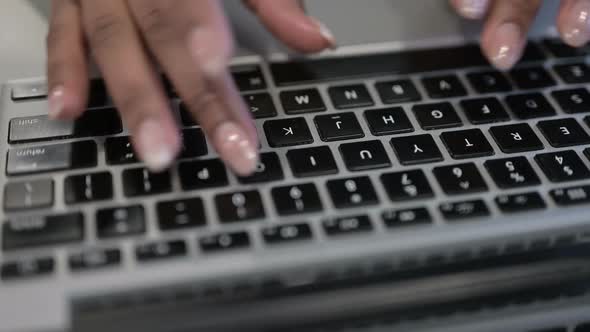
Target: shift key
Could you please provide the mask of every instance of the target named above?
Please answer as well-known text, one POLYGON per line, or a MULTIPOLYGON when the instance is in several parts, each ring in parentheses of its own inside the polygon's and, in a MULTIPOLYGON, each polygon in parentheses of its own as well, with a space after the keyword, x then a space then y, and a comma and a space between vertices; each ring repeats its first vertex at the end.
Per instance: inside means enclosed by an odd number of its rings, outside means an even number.
POLYGON ((104 109, 89 110, 85 111, 83 115, 75 121, 63 121, 50 119, 47 115, 43 115, 15 118, 10 121, 9 130, 9 143, 13 144, 20 143, 58 139, 74 137, 78 138, 83 137, 113 135, 122 132, 122 123, 115 108, 102 108, 104 109))
POLYGON ((19 175, 57 171, 62 170, 83 168, 96 166, 97 162, 97 147, 95 141, 82 141, 80 142, 68 143, 38 146, 23 148, 9 150, 6 171, 8 175, 19 175))
POLYGON ((82 241, 84 236, 84 216, 80 213, 70 213, 66 214, 47 216, 26 216, 18 217, 5 221, 2 226, 2 247, 4 251, 50 245, 55 245, 82 241))

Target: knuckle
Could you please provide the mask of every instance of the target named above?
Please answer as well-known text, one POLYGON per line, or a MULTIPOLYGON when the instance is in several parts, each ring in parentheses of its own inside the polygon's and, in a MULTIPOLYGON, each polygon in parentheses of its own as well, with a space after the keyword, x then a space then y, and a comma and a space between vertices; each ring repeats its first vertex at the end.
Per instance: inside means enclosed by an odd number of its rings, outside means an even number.
POLYGON ((97 49, 111 46, 124 35, 127 24, 125 22, 122 17, 112 14, 104 14, 92 18, 88 24, 87 32, 88 42, 90 43, 91 47, 97 49))
POLYGON ((174 13, 170 7, 170 2, 149 1, 151 2, 140 5, 137 14, 137 21, 147 40, 152 43, 167 43, 178 38, 179 34, 172 18, 173 13, 174 13))
POLYGON ((196 90, 189 95, 185 99, 185 101, 191 110, 201 115, 206 116, 205 114, 213 110, 214 109, 213 105, 215 105, 218 101, 218 96, 207 88, 202 88, 196 90))

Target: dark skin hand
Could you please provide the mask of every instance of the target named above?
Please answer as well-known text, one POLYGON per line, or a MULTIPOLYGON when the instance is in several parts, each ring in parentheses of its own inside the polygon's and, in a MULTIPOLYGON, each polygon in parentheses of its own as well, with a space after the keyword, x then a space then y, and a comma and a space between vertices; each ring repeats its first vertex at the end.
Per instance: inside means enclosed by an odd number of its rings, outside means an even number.
MULTIPOLYGON (((233 38, 219 0, 52 0, 52 13, 47 41, 48 59, 47 72, 49 88, 49 114, 52 118, 69 120, 77 118, 85 109, 89 77, 89 56, 96 62, 125 125, 131 133, 134 147, 148 168, 154 171, 164 170, 173 162, 181 147, 179 131, 174 119, 156 67, 162 68, 220 156, 234 172, 240 175, 249 175, 255 170, 258 160, 258 139, 253 122, 235 86, 227 69, 233 50, 233 38)), ((538 10, 542 0, 451 0, 451 4, 462 16, 472 19, 486 19, 481 41, 483 50, 493 65, 501 69, 508 69, 520 58, 525 44, 526 33, 538 10)), ((303 53, 312 53, 335 47, 334 37, 324 25, 306 14, 299 0, 244 0, 247 6, 277 38, 293 49, 303 53)), ((583 46, 590 38, 590 0, 562 0, 558 22, 558 28, 565 42, 573 46, 583 46)))

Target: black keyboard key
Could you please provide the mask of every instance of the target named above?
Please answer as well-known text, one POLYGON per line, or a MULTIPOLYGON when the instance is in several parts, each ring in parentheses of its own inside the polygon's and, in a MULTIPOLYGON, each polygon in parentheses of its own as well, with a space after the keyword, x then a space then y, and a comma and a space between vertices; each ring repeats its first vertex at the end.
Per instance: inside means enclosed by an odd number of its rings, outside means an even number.
POLYGON ((411 132, 415 130, 402 107, 393 107, 392 108, 376 109, 368 110, 363 113, 367 121, 369 127, 373 135, 391 135, 411 132))
POLYGON ((378 204, 378 198, 372 183, 369 177, 356 177, 358 178, 341 179, 328 181, 326 184, 334 205, 337 208, 349 208, 361 206, 365 206, 378 204))
POLYGON ((579 186, 564 188, 555 189, 550 191, 550 195, 555 202, 559 206, 570 206, 582 204, 586 204, 590 203, 590 185, 582 185, 584 186, 579 186))
POLYGON ((245 177, 238 177, 238 181, 243 184, 251 184, 276 181, 284 179, 283 171, 277 154, 273 152, 269 153, 264 153, 260 154, 259 161, 257 167, 255 171, 252 175, 245 177))
POLYGON ((409 226, 424 225, 432 224, 433 221, 430 212, 425 208, 412 208, 410 209, 389 210, 382 212, 382 217, 383 221, 388 228, 397 228, 409 226))
POLYGON ((442 155, 434 140, 431 135, 423 134, 425 135, 408 136, 391 139, 391 144, 397 157, 402 165, 412 165, 424 163, 429 163, 441 161, 443 160, 442 155))
POLYGON ((484 192, 488 190, 488 187, 480 172, 478 170, 475 164, 471 163, 463 164, 450 166, 438 167, 432 170, 444 192, 449 195, 455 195, 475 193, 484 192))
POLYGON ((224 186, 228 184, 227 172, 224 163, 218 159, 211 159, 209 160, 200 160, 180 163, 179 168, 179 174, 181 185, 184 190, 196 190, 224 186))
POLYGON ((259 66, 253 65, 245 65, 243 66, 236 66, 231 68, 231 72, 234 80, 239 90, 244 91, 256 90, 265 89, 267 85, 266 84, 264 77, 259 66))
POLYGON ((355 143, 342 144, 339 148, 346 166, 351 171, 360 171, 391 167, 391 162, 380 140, 374 140, 372 141, 367 141, 355 143))
POLYGON ((11 119, 9 126, 9 144, 48 140, 56 139, 89 137, 119 134, 122 130, 122 124, 117 112, 115 109, 107 108, 108 109, 92 110, 86 111, 75 121, 68 121, 52 120, 46 115, 33 116, 11 119))
POLYGON ((411 80, 399 80, 395 81, 382 82, 376 83, 376 88, 380 96, 382 101, 386 104, 403 103, 407 102, 418 101, 422 99, 418 91, 414 85, 411 80))
POLYGON ((536 89, 550 87, 555 85, 556 83, 552 76, 542 67, 529 67, 525 68, 521 68, 513 69, 510 73, 517 86, 521 89, 536 89))
POLYGON ((590 143, 590 137, 578 122, 572 118, 565 119, 542 121, 537 124, 539 128, 550 144, 554 147, 565 147, 583 145, 590 143))
POLYGON ((363 131, 354 113, 338 113, 340 114, 317 116, 314 120, 321 139, 327 142, 360 138, 364 137, 363 131))
POLYGON ((96 228, 97 236, 102 239, 144 234, 146 228, 145 221, 145 215, 143 207, 139 205, 133 205, 135 206, 101 209, 96 212, 96 228))
POLYGON ((590 330, 590 322, 588 323, 586 323, 578 325, 574 331, 575 332, 589 332, 590 330))
POLYGON ((542 143, 529 125, 525 123, 519 124, 491 127, 490 132, 501 150, 505 153, 517 153, 531 151, 541 150, 544 148, 542 143))
POLYGON ((541 181, 529 162, 525 157, 517 157, 512 158, 493 160, 489 160, 483 163, 498 187, 505 189, 517 188, 529 186, 533 186, 541 184, 541 181))
POLYGON ((135 250, 136 257, 139 262, 149 262, 162 260, 167 259, 182 257, 187 255, 187 247, 185 241, 181 240, 174 240, 172 241, 162 242, 142 244, 137 246, 135 250))
POLYGON ((179 158, 193 158, 203 156, 208 153, 207 143, 206 142, 205 137, 201 129, 195 129, 187 129, 183 130, 181 134, 182 138, 182 146, 179 158))
POLYGON ((192 198, 187 199, 159 202, 156 207, 156 208, 160 229, 164 231, 182 229, 192 227, 197 227, 206 225, 205 207, 201 198, 192 198))
POLYGON ((365 215, 361 215, 357 216, 353 216, 326 219, 322 223, 324 230, 328 236, 334 236, 367 232, 371 231, 373 228, 371 221, 369 217, 365 215))
POLYGON ((55 262, 53 258, 39 258, 35 259, 29 259, 5 263, 1 265, 0 278, 5 281, 8 281, 20 279, 26 279, 45 276, 52 274, 55 268, 55 262))
POLYGON ((24 101, 38 99, 42 99, 47 97, 48 91, 47 82, 41 81, 42 82, 37 82, 23 83, 19 84, 11 89, 11 99, 14 101, 24 101))
POLYGON ((82 241, 84 237, 84 216, 80 213, 70 213, 68 214, 45 216, 38 215, 30 216, 15 217, 4 222, 2 226, 2 246, 3 250, 9 250, 26 248, 49 245, 56 245, 82 241))
POLYGON ((7 183, 4 188, 4 210, 11 211, 34 209, 52 207, 54 200, 54 184, 53 180, 47 179, 37 179, 39 180, 34 180, 19 182, 7 183))
POLYGON ((443 217, 449 221, 457 221, 471 218, 484 217, 489 216, 490 212, 488 207, 486 203, 482 200, 469 200, 471 201, 466 201, 450 203, 445 203, 441 205, 439 209, 443 215, 443 217))
POLYGON ((464 96, 468 93, 465 88, 457 76, 453 75, 444 75, 446 76, 431 77, 422 79, 422 82, 428 94, 432 98, 448 98, 455 97, 464 96))
POLYGON ((434 197, 434 193, 423 171, 421 170, 411 170, 409 171, 382 174, 380 178, 383 185, 390 199, 394 202, 430 198, 434 197))
POLYGON ((271 226, 267 227, 262 230, 262 234, 264 241, 268 244, 282 244, 312 239, 312 231, 309 225, 304 223, 300 223, 296 224, 283 225, 275 226, 271 226))
POLYGON ((506 98, 506 101, 510 108, 517 118, 522 120, 543 117, 547 117, 556 115, 556 111, 542 93, 531 93, 529 94, 511 95, 506 98))
POLYGON ((573 114, 576 113, 585 113, 590 112, 590 94, 587 89, 583 88, 579 88, 577 89, 573 89, 553 91, 552 94, 553 98, 556 100, 560 107, 564 112, 573 114))
POLYGON ((473 87, 477 92, 482 94, 487 93, 491 93, 508 92, 512 90, 512 87, 507 78, 501 72, 495 71, 486 71, 484 72, 475 72, 467 74, 467 78, 473 87))
POLYGON ((584 63, 574 63, 568 64, 558 65, 554 66, 554 70, 565 83, 572 84, 579 84, 590 83, 590 67, 584 63))
POLYGON ((323 206, 316 187, 314 183, 306 183, 308 184, 303 184, 274 188, 271 191, 271 192, 277 212, 281 216, 298 214, 318 212, 322 210, 323 206))
POLYGON ((293 173, 296 177, 308 177, 328 175, 338 173, 338 168, 330 148, 326 146, 321 147, 317 147, 304 149, 291 150, 287 152, 287 158, 289 161, 290 166, 293 173))
POLYGON ((509 121, 510 117, 498 99, 494 97, 485 98, 464 100, 460 102, 462 108, 469 121, 473 124, 485 124, 499 122, 509 121))
POLYGON ((575 151, 569 150, 570 151, 565 151, 553 153, 549 153, 537 155, 535 158, 541 168, 551 182, 562 182, 586 179, 590 178, 590 171, 575 151))
POLYGON ((253 190, 249 191, 222 194, 215 196, 215 202, 220 220, 223 222, 237 222, 265 218, 265 212, 259 191, 253 190))
POLYGON ((203 237, 199 239, 199 245, 202 251, 208 253, 223 252, 228 250, 232 250, 248 248, 250 245, 250 238, 247 232, 232 232, 230 233, 224 233, 213 235, 203 237))
POLYGON ((114 165, 129 164, 136 163, 139 161, 135 151, 133 147, 129 137, 125 136, 126 137, 112 137, 107 139, 105 143, 106 156, 106 160, 108 164, 114 165))
POLYGON ((134 197, 158 194, 166 193, 171 191, 172 186, 171 184, 170 173, 167 171, 159 173, 154 173, 145 168, 137 168, 135 169, 128 169, 123 171, 122 176, 124 193, 126 197, 134 197))
POLYGON ((360 85, 339 86, 335 87, 331 87, 327 90, 330 96, 333 104, 337 109, 343 109, 363 107, 373 106, 374 104, 373 100, 367 89, 364 85, 358 84, 360 85))
POLYGON ((198 125, 196 121, 195 117, 189 110, 187 106, 183 101, 179 105, 180 118, 183 125, 183 126, 187 127, 191 127, 196 126, 198 125))
POLYGON ((564 43, 561 39, 557 38, 549 38, 544 40, 544 44, 555 57, 562 58, 583 57, 589 54, 589 50, 588 45, 583 46, 578 48, 570 46, 564 43))
POLYGON ((301 117, 297 118, 291 118, 287 119, 266 121, 263 126, 268 142, 271 147, 279 147, 301 145, 313 143, 313 138, 305 118, 301 117))
POLYGON ((498 207, 502 212, 506 213, 510 213, 527 212, 535 210, 541 210, 546 208, 546 204, 540 194, 536 192, 527 192, 529 193, 513 194, 509 195, 507 194, 498 196, 495 200, 498 207))
POLYGON ((106 85, 103 79, 91 79, 90 84, 88 91, 88 103, 87 108, 93 108, 104 107, 109 102, 109 97, 106 85))
POLYGON ((244 99, 249 108, 250 112, 255 119, 273 117, 277 115, 277 112, 272 98, 270 94, 266 93, 259 93, 257 94, 251 94, 243 96, 244 99))
POLYGON ((9 175, 21 175, 35 173, 51 172, 55 171, 94 167, 97 163, 97 145, 92 141, 82 141, 80 142, 57 144, 16 149, 9 150, 7 159, 6 173, 9 175))
POLYGON ((103 200, 107 200, 113 198, 113 184, 112 175, 108 172, 103 172, 99 173, 95 173, 70 176, 65 179, 63 191, 64 189, 65 200, 66 204, 71 204, 84 203, 103 200))
POLYGON ((448 132, 441 134, 441 138, 452 158, 457 159, 475 158, 485 156, 489 156, 494 154, 494 150, 479 128, 460 131, 448 132))
POLYGON ((445 103, 427 104, 415 105, 412 109, 421 127, 426 130, 430 130, 448 128, 461 126, 463 124, 461 120, 453 107, 450 103, 444 102, 445 103))
POLYGON ((116 249, 96 249, 70 255, 68 260, 70 269, 76 272, 86 271, 100 269, 117 266, 122 262, 122 256, 120 250, 116 249))
POLYGON ((320 94, 317 89, 307 89, 305 90, 282 91, 280 94, 280 98, 284 109, 287 114, 297 114, 317 112, 321 112, 326 110, 326 107, 320 94))

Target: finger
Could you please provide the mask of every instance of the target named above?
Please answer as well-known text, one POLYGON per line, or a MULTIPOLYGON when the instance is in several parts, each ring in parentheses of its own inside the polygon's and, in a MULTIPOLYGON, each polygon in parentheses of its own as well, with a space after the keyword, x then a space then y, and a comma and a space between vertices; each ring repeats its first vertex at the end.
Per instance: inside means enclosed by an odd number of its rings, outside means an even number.
POLYGON ((579 47, 584 45, 590 41, 590 1, 586 0, 562 0, 561 6, 557 21, 558 29, 563 40, 568 44, 574 47, 579 47))
POLYGON ((500 69, 506 70, 512 67, 520 58, 526 44, 526 38, 529 28, 535 17, 541 4, 541 0, 496 0, 492 4, 482 35, 481 42, 484 53, 493 65, 500 69))
POLYGON ((146 43, 171 80, 187 107, 195 117, 221 158, 238 174, 245 175, 252 173, 256 168, 258 157, 257 148, 258 144, 256 132, 252 119, 227 70, 233 49, 233 39, 219 2, 211 0, 129 0, 130 8, 144 36, 146 43))
POLYGON ((289 46, 301 52, 315 52, 323 50, 327 48, 334 48, 336 44, 334 36, 326 26, 316 19, 306 15, 300 0, 245 0, 246 5, 257 15, 265 26, 275 35, 289 46))
POLYGON ((126 3, 119 0, 81 0, 82 16, 90 48, 101 72, 104 77, 109 91, 122 116, 123 121, 132 134, 134 146, 141 158, 152 171, 160 171, 166 168, 174 159, 180 148, 180 141, 177 128, 158 76, 150 62, 128 10, 126 3))
POLYGON ((450 3, 460 15, 468 19, 482 19, 486 14, 489 8, 490 0, 451 0, 450 3))
POLYGON ((80 10, 75 0, 53 0, 48 34, 46 39, 47 55, 48 103, 50 117, 63 119, 74 118, 81 114, 85 109, 88 92, 88 67, 81 23, 80 10))

